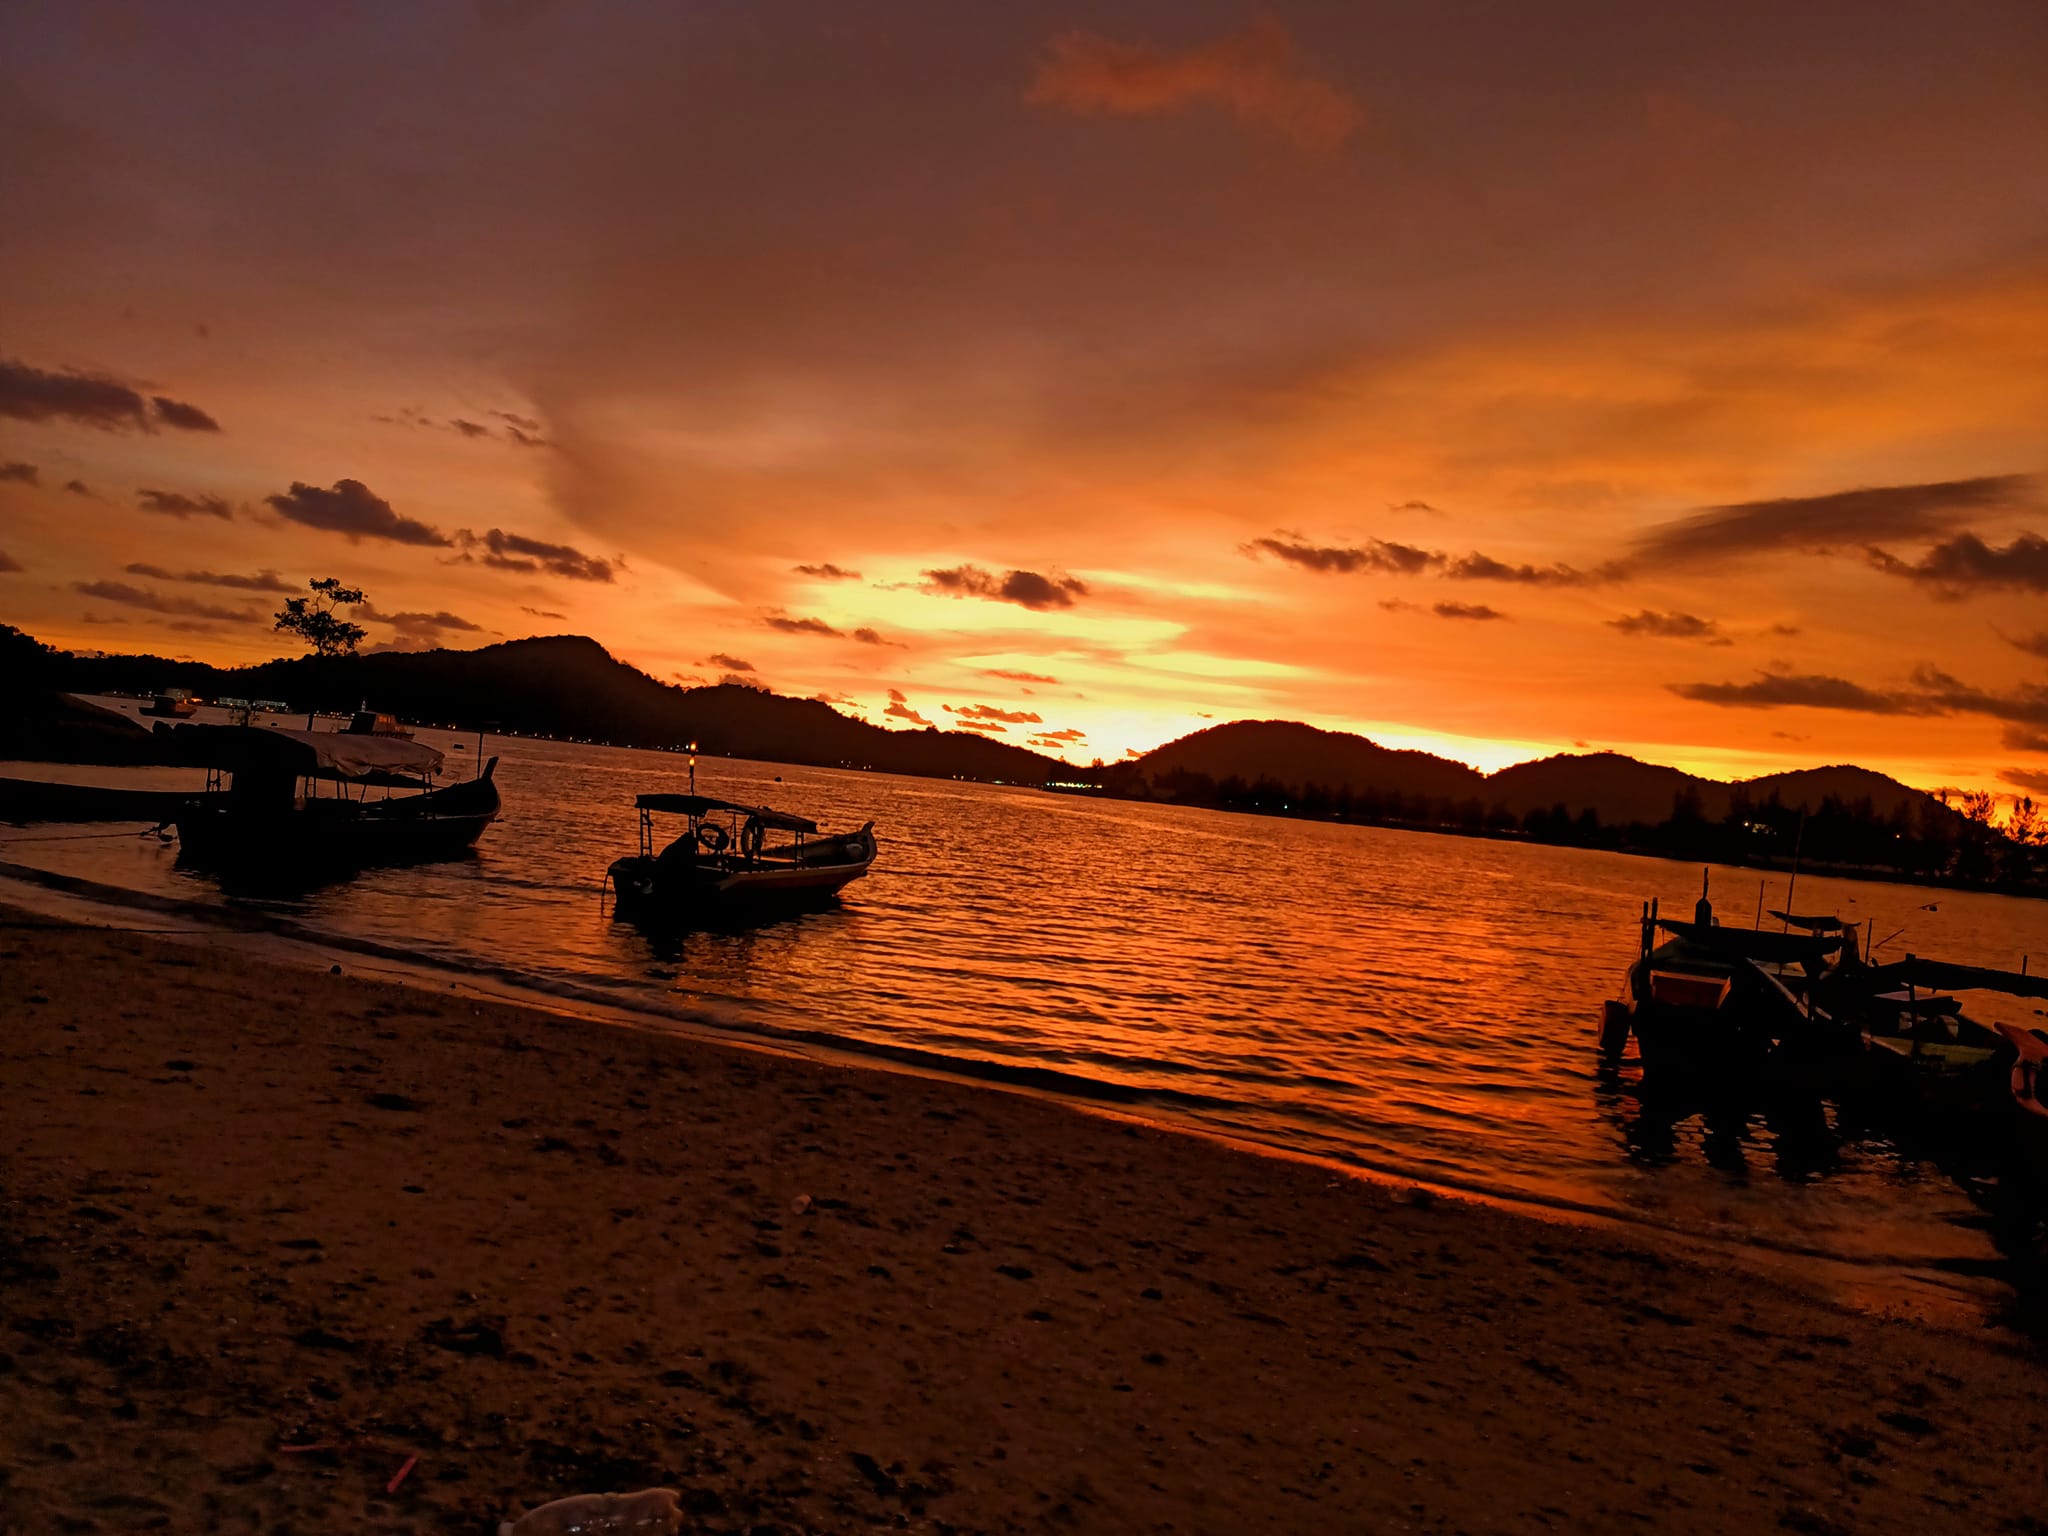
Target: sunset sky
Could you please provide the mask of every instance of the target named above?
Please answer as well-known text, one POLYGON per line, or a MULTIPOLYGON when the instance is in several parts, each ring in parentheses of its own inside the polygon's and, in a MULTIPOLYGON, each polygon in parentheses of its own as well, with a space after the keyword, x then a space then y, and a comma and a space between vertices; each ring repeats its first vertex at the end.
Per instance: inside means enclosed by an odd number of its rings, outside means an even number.
POLYGON ((1725 777, 1854 760, 1922 785, 2048 790, 2048 9, 2034 3, 1841 5, 850 4, 15 4, 0 19, 0 617, 54 644, 250 661, 284 651, 269 615, 312 575, 368 589, 372 644, 472 646, 529 634, 586 633, 665 681, 742 677, 889 725, 969 725, 1087 762, 1236 718, 1293 717, 1493 767, 1552 752, 1607 747, 1725 777))

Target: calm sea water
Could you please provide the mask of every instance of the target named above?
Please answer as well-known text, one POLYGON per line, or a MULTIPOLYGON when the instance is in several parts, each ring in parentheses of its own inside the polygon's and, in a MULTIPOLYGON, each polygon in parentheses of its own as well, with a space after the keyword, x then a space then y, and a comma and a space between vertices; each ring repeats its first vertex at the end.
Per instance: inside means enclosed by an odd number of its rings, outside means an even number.
MULTIPOLYGON (((1708 1121, 1647 1106, 1634 1068, 1603 1069, 1593 1048, 1601 1001, 1619 992, 1644 897, 1690 911, 1700 867, 1593 852, 1093 800, 1026 789, 703 759, 699 791, 796 810, 835 830, 874 820, 882 856, 836 908, 745 931, 655 937, 614 919, 599 890, 609 860, 635 848, 634 793, 686 787, 685 761, 669 754, 495 738, 507 811, 472 861, 369 873, 294 900, 236 904, 340 942, 373 945, 553 994, 631 1008, 651 1023, 697 1021, 991 1075, 1400 1177, 1668 1228, 1715 1243, 1837 1260, 1847 1288, 1911 1305, 1985 1296, 2004 1282, 1985 1211, 1929 1152, 1841 1124, 1832 1109, 1708 1121)), ((1797 905, 1873 923, 1885 957, 1910 951, 2005 967, 2048 959, 2048 906, 1996 896, 1802 878, 1797 905)), ((0 828, 0 859, 177 899, 205 912, 231 905, 207 877, 177 868, 174 848, 99 828, 0 828)), ((1761 889, 1757 872, 1715 869, 1714 892, 1725 921, 1748 921, 1761 889)), ((458 765, 472 760, 474 739, 423 730, 458 765)), ((2031 1018, 2034 1005, 2007 1001, 1978 1015, 2031 1018)), ((1764 904, 1783 905, 1784 876, 1770 877, 1764 904)))

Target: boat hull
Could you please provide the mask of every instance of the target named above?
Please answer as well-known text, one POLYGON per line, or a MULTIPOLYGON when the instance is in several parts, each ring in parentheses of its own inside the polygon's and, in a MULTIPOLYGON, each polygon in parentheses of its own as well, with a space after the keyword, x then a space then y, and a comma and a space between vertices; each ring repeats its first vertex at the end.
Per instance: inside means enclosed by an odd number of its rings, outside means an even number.
POLYGON ((1647 1076, 1745 1085, 1761 1081, 1767 1069, 1773 1080, 1820 1071, 1828 1059, 1842 1053, 1842 1043, 1827 1021, 1808 1012, 1779 979, 1748 958, 1676 939, 1643 956, 1629 972, 1629 1022, 1647 1076))
POLYGON ((292 806, 254 806, 238 803, 232 791, 196 797, 175 818, 182 861, 202 868, 320 873, 357 868, 431 862, 461 856, 471 850, 499 814, 503 802, 492 778, 487 776, 441 790, 383 800, 316 799, 292 806))
POLYGON ((866 875, 874 860, 874 844, 870 835, 863 854, 834 862, 783 863, 746 865, 743 861, 711 860, 685 861, 633 856, 615 860, 608 872, 620 915, 628 917, 730 910, 800 909, 828 904, 848 885, 866 875))

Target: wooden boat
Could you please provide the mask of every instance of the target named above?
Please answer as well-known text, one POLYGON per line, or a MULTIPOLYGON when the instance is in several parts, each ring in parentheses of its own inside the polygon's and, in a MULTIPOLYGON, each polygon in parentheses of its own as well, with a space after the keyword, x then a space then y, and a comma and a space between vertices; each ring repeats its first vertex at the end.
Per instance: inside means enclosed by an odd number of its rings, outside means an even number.
POLYGON ((2011 1148, 2015 1170, 2036 1200, 2048 1195, 2048 1030, 2003 1022, 1997 1026, 2016 1052, 2007 1082, 2011 1096, 2011 1148))
POLYGON ((606 876, 616 893, 620 915, 659 915, 719 908, 795 908, 827 902, 849 883, 866 875, 878 852, 871 821, 854 832, 822 836, 816 822, 786 812, 687 794, 660 793, 638 795, 639 850, 612 863, 606 876), (658 849, 654 818, 659 814, 685 817, 683 832, 658 849), (769 846, 769 833, 787 834, 787 840, 769 846))
POLYGON ((345 731, 352 735, 374 735, 409 740, 413 738, 413 732, 390 714, 362 709, 354 713, 345 731))
POLYGON ((1860 1006, 1857 1020, 1868 1087, 1897 1099, 1905 1099, 1924 1109, 1962 1113, 1981 1106, 2012 1049, 2000 1031, 1966 1017, 1956 997, 1909 990, 1871 994, 1860 1006))
POLYGON ((1660 1077, 1701 1076, 1739 1080, 1759 1071, 1772 1056, 1812 1058, 1834 1047, 1841 1030, 1815 1003, 1816 983, 1839 962, 1848 939, 1840 926, 1787 933, 1717 925, 1704 891, 1691 922, 1659 918, 1655 902, 1644 904, 1639 956, 1628 972, 1626 1001, 1609 1005, 1601 1031, 1602 1048, 1617 1057, 1633 1033, 1646 1072, 1660 1077))
POLYGON ((184 861, 205 867, 281 874, 328 874, 365 866, 422 862, 455 857, 471 849, 502 809, 493 756, 474 779, 435 789, 433 780, 444 764, 440 750, 406 737, 237 726, 159 726, 178 761, 208 769, 208 791, 186 802, 174 819, 184 861))

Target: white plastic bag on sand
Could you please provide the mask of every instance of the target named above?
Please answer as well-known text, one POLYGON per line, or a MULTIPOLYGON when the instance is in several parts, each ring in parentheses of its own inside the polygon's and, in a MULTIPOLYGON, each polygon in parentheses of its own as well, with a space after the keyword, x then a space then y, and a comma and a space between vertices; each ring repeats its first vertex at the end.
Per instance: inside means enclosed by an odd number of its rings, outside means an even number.
POLYGON ((680 1529, 681 1512, 676 1491, 662 1488, 627 1494, 586 1494, 560 1499, 535 1508, 516 1521, 502 1522, 498 1536, 676 1536, 680 1529))

